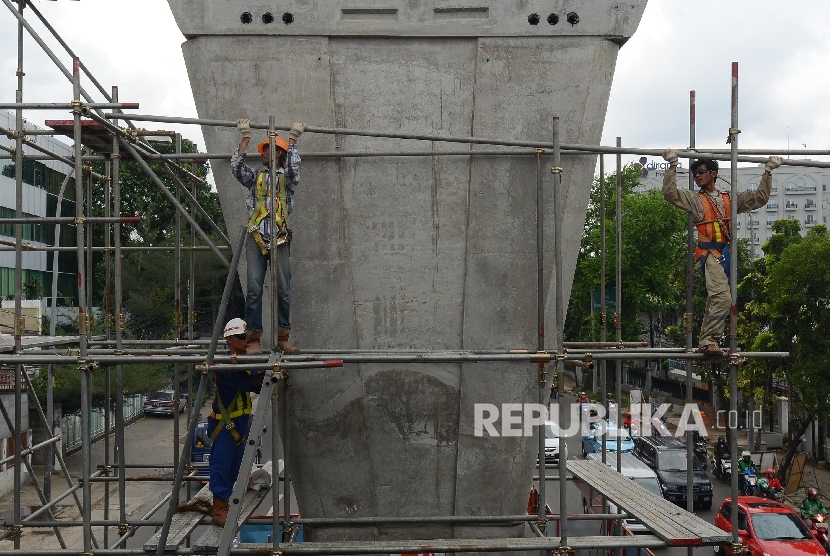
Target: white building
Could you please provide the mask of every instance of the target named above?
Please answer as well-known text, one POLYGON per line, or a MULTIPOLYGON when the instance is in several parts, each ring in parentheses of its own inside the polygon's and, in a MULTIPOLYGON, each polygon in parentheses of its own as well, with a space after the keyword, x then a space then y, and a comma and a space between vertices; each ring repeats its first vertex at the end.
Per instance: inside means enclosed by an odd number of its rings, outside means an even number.
MULTIPOLYGON (((772 223, 778 219, 798 219, 803 235, 816 224, 827 224, 830 211, 828 204, 830 197, 827 190, 827 185, 830 181, 830 169, 784 166, 774 171, 771 195, 766 206, 738 216, 738 221, 734 229, 737 233, 735 237, 748 239, 751 253, 754 258, 764 256, 761 246, 772 236, 772 223)), ((643 192, 653 189, 661 189, 666 163, 661 159, 649 159, 643 157, 636 161, 644 166, 644 175, 637 191, 643 192)), ((764 170, 763 165, 749 167, 739 167, 737 172, 738 180, 738 192, 757 188, 764 170)), ((721 164, 717 185, 719 189, 729 190, 730 168, 721 164)), ((688 169, 680 167, 678 171, 678 187, 688 188, 688 169)))
MULTIPOLYGON (((23 166, 23 189, 22 200, 24 217, 55 216, 59 192, 71 168, 65 163, 53 160, 26 160, 23 166)), ((16 193, 14 158, 6 151, 0 149, 0 218, 15 217, 16 193)), ((23 282, 33 277, 40 279, 46 296, 51 298, 53 253, 23 250, 22 257, 23 282)), ((59 258, 58 290, 64 304, 77 306, 76 256, 71 253, 64 253, 59 258)), ((1 250, 0 255, 0 297, 4 298, 15 295, 14 286, 15 254, 13 250, 1 250)), ((54 245, 55 226, 51 224, 34 224, 23 226, 23 242, 35 246, 54 245)), ((73 150, 66 144, 50 136, 30 135, 28 139, 52 152, 68 157, 74 156, 73 150)), ((73 178, 66 183, 61 212, 62 216, 75 216, 75 184, 73 178)), ((0 247, 7 249, 15 245, 15 226, 11 224, 0 224, 0 247)), ((75 226, 62 225, 61 230, 61 246, 75 246, 75 226)), ((0 110, 0 127, 11 130, 16 128, 16 118, 13 112, 0 110)), ((15 140, 0 133, 0 145, 15 148, 15 140)), ((42 154, 30 147, 24 146, 24 154, 42 154)), ((24 122, 24 129, 35 130, 39 128, 24 122)), ((0 332, 10 333, 14 331, 2 329, 0 332)))

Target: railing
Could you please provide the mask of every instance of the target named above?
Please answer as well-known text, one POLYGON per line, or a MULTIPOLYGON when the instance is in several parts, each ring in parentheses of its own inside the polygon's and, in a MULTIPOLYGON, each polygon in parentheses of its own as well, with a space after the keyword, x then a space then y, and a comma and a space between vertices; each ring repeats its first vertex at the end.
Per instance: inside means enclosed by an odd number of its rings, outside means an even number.
MULTIPOLYGON (((68 452, 82 444, 81 429, 82 422, 80 414, 73 414, 62 417, 61 428, 64 450, 68 452)), ((123 414, 126 423, 143 413, 143 404, 147 397, 144 393, 124 399, 123 414)), ((91 437, 93 442, 105 435, 105 408, 92 408, 90 415, 90 423, 91 437)), ((115 416, 110 414, 110 431, 115 431, 115 416)))

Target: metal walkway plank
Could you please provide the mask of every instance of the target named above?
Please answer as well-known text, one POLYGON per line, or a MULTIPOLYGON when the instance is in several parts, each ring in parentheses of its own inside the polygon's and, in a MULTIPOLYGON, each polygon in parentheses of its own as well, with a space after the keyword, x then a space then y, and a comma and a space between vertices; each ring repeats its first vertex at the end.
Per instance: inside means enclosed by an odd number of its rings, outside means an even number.
POLYGON ((585 460, 567 460, 567 470, 586 482, 623 510, 635 517, 657 536, 671 546, 692 546, 725 544, 731 542, 731 536, 722 530, 638 485, 603 463, 585 460))
MULTIPOLYGON (((420 540, 376 541, 308 542, 282 544, 278 546, 282 554, 313 555, 319 556, 328 555, 414 553, 432 552, 437 553, 523 551, 532 550, 554 550, 561 547, 561 537, 533 537, 527 538, 472 539, 442 539, 420 540)), ((661 548, 666 546, 665 542, 653 535, 637 535, 620 537, 606 536, 568 537, 568 546, 575 549, 610 548, 661 548)), ((244 549, 252 553, 271 554, 273 549, 272 544, 245 543, 239 545, 239 549, 244 549)))
MULTIPOLYGON (((195 530, 207 515, 194 511, 176 512, 171 523, 167 541, 164 551, 174 551, 184 542, 185 538, 195 530)), ((271 488, 258 491, 247 491, 244 503, 244 509, 250 503, 256 502, 243 517, 247 518, 255 509, 271 488)), ((192 504, 199 501, 204 501, 208 506, 212 505, 212 495, 207 484, 186 504, 192 504)), ((160 530, 144 543, 143 548, 146 552, 156 553, 162 530, 160 530)), ((265 463, 262 467, 272 474, 272 487, 273 485, 273 475, 270 461, 265 463)), ((278 464, 279 474, 283 472, 284 460, 279 460, 278 464)), ((221 536, 222 527, 211 526, 208 530, 216 529, 221 536)))
MULTIPOLYGON (((271 488, 265 488, 258 491, 246 490, 244 496, 240 510, 240 514, 238 524, 244 523, 248 519, 274 486, 273 482, 272 461, 267 461, 262 468, 268 471, 272 476, 272 484, 271 488)), ((216 553, 219 545, 224 528, 214 525, 210 525, 207 530, 194 545, 193 549, 197 553, 201 552, 216 553)), ((277 479, 283 470, 284 461, 279 459, 277 479)))

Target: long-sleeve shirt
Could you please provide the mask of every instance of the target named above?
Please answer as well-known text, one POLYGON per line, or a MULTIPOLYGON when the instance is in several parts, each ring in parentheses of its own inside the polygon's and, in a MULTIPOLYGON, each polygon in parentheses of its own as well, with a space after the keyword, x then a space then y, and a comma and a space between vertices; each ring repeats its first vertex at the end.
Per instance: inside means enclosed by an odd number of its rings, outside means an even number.
POLYGON ((810 500, 809 497, 804 499, 802 503, 801 509, 801 513, 803 517, 809 517, 818 514, 828 514, 820 499, 810 500))
MULTIPOLYGON (((231 157, 231 170, 234 176, 248 191, 246 198, 246 206, 249 216, 256 206, 256 181, 259 174, 264 172, 266 183, 270 186, 269 170, 267 167, 259 171, 246 164, 246 153, 238 154, 235 150, 231 157)), ((292 213, 294 205, 293 196, 296 188, 299 184, 301 159, 296 144, 291 144, 286 155, 285 168, 279 168, 275 173, 280 174, 285 173, 286 202, 288 214, 292 213)), ((258 225, 259 232, 265 242, 270 242, 270 218, 263 218, 258 225)))
MULTIPOLYGON (((677 171, 667 170, 664 175, 662 191, 665 200, 683 210, 691 215, 695 224, 702 222, 704 218, 704 211, 699 192, 686 189, 678 189, 676 181, 677 171)), ((757 191, 747 191, 739 192, 737 196, 737 213, 744 213, 764 206, 768 201, 771 191, 772 176, 765 173, 760 180, 757 191)))

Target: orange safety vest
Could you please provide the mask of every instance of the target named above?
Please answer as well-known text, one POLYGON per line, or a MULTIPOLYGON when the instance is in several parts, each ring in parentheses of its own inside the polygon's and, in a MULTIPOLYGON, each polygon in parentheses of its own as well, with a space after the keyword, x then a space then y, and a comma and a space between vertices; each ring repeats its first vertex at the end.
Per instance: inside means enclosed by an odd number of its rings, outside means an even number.
POLYGON ((695 225, 698 231, 698 245, 695 251, 695 259, 697 260, 710 253, 719 258, 721 257, 721 249, 730 243, 731 237, 730 217, 731 211, 731 199, 728 193, 724 191, 717 191, 721 198, 724 205, 725 215, 721 213, 713 200, 704 191, 699 192, 704 214, 704 219, 695 225), (715 248, 706 244, 722 244, 723 247, 715 248))

